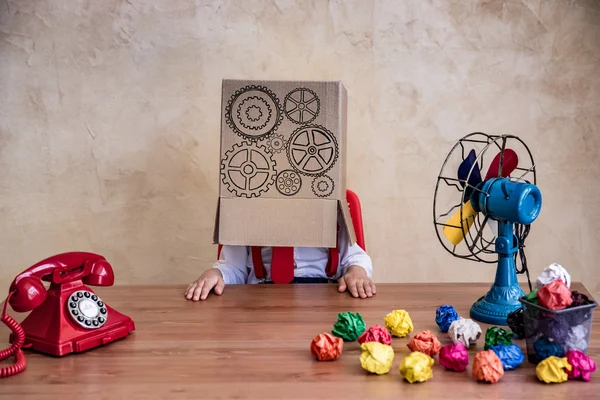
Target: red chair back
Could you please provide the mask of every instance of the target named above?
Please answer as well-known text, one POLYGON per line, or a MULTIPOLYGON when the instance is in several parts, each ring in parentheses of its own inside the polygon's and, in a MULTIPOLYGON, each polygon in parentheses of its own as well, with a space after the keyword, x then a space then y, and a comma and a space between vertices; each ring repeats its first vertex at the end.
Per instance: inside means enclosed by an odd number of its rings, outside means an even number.
MULTIPOLYGON (((350 190, 346 190, 346 197, 357 241, 357 244, 366 252, 366 246, 364 236, 364 232, 362 216, 362 210, 360 201, 357 194, 350 190)), ((218 259, 221 253, 222 245, 219 244, 218 247, 218 259)))

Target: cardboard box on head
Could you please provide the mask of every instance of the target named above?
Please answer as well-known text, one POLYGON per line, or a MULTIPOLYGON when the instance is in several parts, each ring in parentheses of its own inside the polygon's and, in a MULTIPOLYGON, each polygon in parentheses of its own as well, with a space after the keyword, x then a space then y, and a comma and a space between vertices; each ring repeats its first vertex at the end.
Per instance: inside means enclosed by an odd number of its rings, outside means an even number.
POLYGON ((221 138, 220 145, 220 178, 219 195, 213 240, 215 244, 253 246, 288 247, 317 247, 334 248, 337 244, 337 228, 346 229, 351 243, 356 243, 355 235, 346 200, 346 160, 347 92, 342 83, 335 81, 270 81, 224 80, 222 86, 221 138))

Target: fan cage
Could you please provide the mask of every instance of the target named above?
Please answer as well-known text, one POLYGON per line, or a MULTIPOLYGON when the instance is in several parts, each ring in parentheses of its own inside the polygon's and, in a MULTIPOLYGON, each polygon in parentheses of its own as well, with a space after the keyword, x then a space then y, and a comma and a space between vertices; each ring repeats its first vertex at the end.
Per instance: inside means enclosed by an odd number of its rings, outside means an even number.
MULTIPOLYGON (((445 227, 464 229, 460 226, 454 225, 443 222, 449 219, 456 209, 460 210, 460 216, 459 225, 464 222, 462 206, 465 202, 467 188, 481 192, 479 188, 469 184, 475 166, 483 166, 485 153, 491 149, 496 149, 501 153, 499 166, 498 177, 502 177, 502 170, 504 163, 504 155, 507 144, 516 140, 528 154, 531 165, 525 168, 520 166, 523 160, 519 159, 519 163, 513 172, 521 172, 519 177, 509 176, 508 178, 529 183, 536 184, 536 170, 532 154, 529 148, 519 137, 512 135, 491 135, 480 132, 474 132, 463 137, 455 144, 445 159, 437 179, 434 196, 433 209, 433 217, 435 230, 439 241, 446 250, 455 257, 486 263, 497 263, 498 257, 494 250, 495 246, 495 237, 490 240, 484 237, 483 232, 489 217, 478 213, 464 236, 463 242, 468 250, 467 254, 457 254, 457 247, 463 244, 454 245, 445 239, 440 231, 445 227), (469 143, 483 146, 476 155, 476 161, 471 167, 465 181, 445 173, 447 165, 455 151, 460 150, 461 160, 464 161, 469 151, 464 146, 469 143), (443 185, 457 190, 460 194, 460 203, 452 204, 446 212, 436 215, 438 196, 438 192, 443 185), (529 174, 533 176, 532 180, 525 179, 529 174), (495 257, 487 257, 483 255, 492 255, 495 257)), ((513 232, 517 232, 521 228, 519 224, 515 224, 513 232)), ((514 150, 513 145, 509 147, 514 150)))

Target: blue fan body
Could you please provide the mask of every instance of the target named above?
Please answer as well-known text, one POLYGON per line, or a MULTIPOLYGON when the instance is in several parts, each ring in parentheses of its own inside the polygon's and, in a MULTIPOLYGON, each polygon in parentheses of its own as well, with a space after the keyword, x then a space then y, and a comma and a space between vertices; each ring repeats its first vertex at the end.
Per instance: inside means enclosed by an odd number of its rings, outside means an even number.
POLYGON ((541 210, 542 200, 541 193, 538 187, 529 183, 516 181, 509 178, 492 178, 481 183, 471 194, 471 202, 475 210, 481 212, 488 217, 498 221, 498 235, 495 241, 495 251, 498 255, 498 264, 494 283, 486 295, 477 300, 472 306, 470 312, 471 318, 481 322, 496 325, 507 325, 506 319, 508 314, 521 307, 519 300, 525 294, 518 283, 515 262, 515 254, 518 250, 519 244, 518 239, 514 232, 514 224, 529 225, 537 218, 541 210))

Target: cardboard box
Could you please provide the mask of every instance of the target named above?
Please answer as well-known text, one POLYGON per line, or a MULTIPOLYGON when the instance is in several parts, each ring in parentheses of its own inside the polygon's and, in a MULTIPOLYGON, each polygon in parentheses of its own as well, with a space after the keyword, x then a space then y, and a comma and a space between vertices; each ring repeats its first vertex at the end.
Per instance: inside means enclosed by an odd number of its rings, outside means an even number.
POLYGON ((221 161, 219 195, 213 240, 215 244, 257 246, 336 247, 336 230, 339 225, 347 230, 351 243, 356 241, 346 198, 346 164, 347 92, 341 82, 224 80, 222 86, 222 100, 220 156, 221 161))

